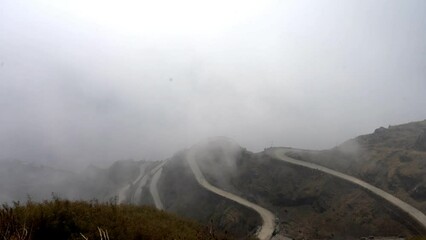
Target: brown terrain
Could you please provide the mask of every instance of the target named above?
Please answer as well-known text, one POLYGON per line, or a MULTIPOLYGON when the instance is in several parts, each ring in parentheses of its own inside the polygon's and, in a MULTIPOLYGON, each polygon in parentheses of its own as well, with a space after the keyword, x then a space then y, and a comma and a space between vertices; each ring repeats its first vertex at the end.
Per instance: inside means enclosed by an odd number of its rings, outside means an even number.
MULTIPOLYGON (((207 226, 212 236, 220 232, 243 239, 253 238, 261 230, 262 220, 257 212, 223 196, 218 195, 200 185, 187 161, 189 152, 205 178, 212 186, 248 201, 271 212, 275 217, 275 237, 287 237, 293 239, 359 239, 363 237, 376 236, 390 237, 403 236, 410 238, 417 235, 425 235, 425 230, 409 216, 383 199, 360 187, 349 182, 320 171, 282 161, 277 157, 268 153, 271 149, 258 153, 251 153, 228 138, 213 138, 178 153, 171 158, 161 162, 131 161, 120 161, 105 169, 91 167, 81 174, 76 174, 39 166, 12 161, 2 163, 2 172, 15 171, 11 179, 5 179, 0 186, 11 199, 25 200, 29 197, 35 200, 48 198, 51 192, 57 193, 60 197, 77 196, 81 199, 91 199, 96 198, 102 201, 114 200, 114 196, 118 196, 118 202, 142 205, 154 205, 152 190, 159 193, 156 197, 161 203, 163 210, 197 221, 207 226), (161 171, 154 185, 152 171, 157 168, 161 171), (20 188, 8 189, 8 182, 19 183, 20 188), (27 189, 36 189, 45 189, 46 193, 31 193, 27 189)), ((426 214, 426 120, 385 128, 378 128, 371 134, 363 135, 348 141, 330 150, 318 151, 301 150, 286 148, 286 155, 290 158, 323 166, 360 179, 391 194, 426 214)))
MULTIPOLYGON (((196 158, 201 170, 210 184, 248 200, 271 211, 276 217, 277 228, 275 233, 296 239, 356 239, 367 236, 414 236, 423 233, 423 230, 400 211, 381 199, 365 190, 350 183, 321 172, 285 163, 266 154, 266 152, 252 153, 240 147, 229 139, 214 139, 195 146, 190 150, 196 152, 196 158)), ((237 230, 240 234, 246 231, 253 233, 260 223, 255 213, 231 201, 226 200, 203 189, 197 184, 184 158, 188 151, 183 151, 165 164, 159 187, 166 210, 206 222, 210 221, 215 227, 233 232, 237 230), (233 217, 229 217, 229 212, 233 212, 233 217), (229 221, 225 225, 224 218, 229 221)), ((421 207, 424 202, 416 200, 422 195, 409 187, 413 183, 401 176, 414 176, 423 179, 421 164, 423 152, 417 150, 419 135, 413 138, 413 148, 402 148, 405 150, 386 150, 394 153, 392 161, 387 164, 379 157, 388 155, 369 155, 375 164, 369 162, 362 158, 367 154, 358 145, 350 146, 348 142, 334 149, 325 151, 295 151, 292 155, 296 158, 326 165, 337 164, 336 170, 362 177, 366 181, 377 173, 377 181, 367 181, 381 188, 386 181, 392 173, 399 181, 394 185, 395 192, 390 192, 388 187, 382 189, 397 195, 411 204, 416 201, 415 207, 421 207), (412 193, 415 197, 408 198, 412 193), (341 159, 342 153, 346 158, 341 159), (346 149, 343 154, 341 149, 346 149), (387 176, 383 180, 381 176, 387 176), (410 160, 402 156, 407 156, 410 160)), ((383 148, 370 144, 371 152, 381 153, 383 148)), ((408 137, 402 141, 395 140, 395 145, 405 146, 408 137)), ((360 139, 366 139, 366 147, 369 138, 361 135, 360 139)), ((421 188, 421 183, 417 182, 417 189, 421 188)))
POLYGON ((412 205, 426 214, 426 120, 385 128, 382 127, 377 129, 371 134, 363 135, 348 141, 341 145, 333 149, 324 151, 314 152, 307 151, 295 153, 301 160, 311 161, 330 168, 352 175, 378 187, 390 193, 412 205))

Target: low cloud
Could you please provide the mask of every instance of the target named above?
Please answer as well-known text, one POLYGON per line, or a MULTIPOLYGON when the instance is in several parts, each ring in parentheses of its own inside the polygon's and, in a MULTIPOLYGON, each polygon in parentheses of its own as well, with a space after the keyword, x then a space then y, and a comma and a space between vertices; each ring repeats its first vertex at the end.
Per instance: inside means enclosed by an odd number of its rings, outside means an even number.
POLYGON ((86 166, 91 162, 107 164, 119 159, 152 160, 165 159, 177 151, 208 137, 221 135, 230 137, 251 151, 258 151, 270 145, 320 149, 333 147, 354 136, 370 132, 377 127, 424 119, 426 115, 424 108, 426 84, 424 67, 426 46, 423 2, 376 2, 362 3, 353 0, 345 4, 332 1, 314 3, 305 1, 277 4, 220 31, 209 34, 187 31, 183 34, 176 31, 146 34, 133 23, 134 32, 121 32, 73 15, 67 11, 59 16, 54 7, 44 9, 45 1, 25 2, 21 5, 13 1, 5 1, 0 21, 0 159, 17 159, 51 164, 86 166))

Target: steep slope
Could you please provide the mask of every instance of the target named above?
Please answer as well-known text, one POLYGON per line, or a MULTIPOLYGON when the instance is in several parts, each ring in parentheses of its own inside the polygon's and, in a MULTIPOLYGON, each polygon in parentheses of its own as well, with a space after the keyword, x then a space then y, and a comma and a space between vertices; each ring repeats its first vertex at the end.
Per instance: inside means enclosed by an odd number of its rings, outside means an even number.
MULTIPOLYGON (((404 235, 408 236, 416 234, 416 230, 391 208, 365 191, 347 182, 323 173, 302 167, 287 164, 270 156, 265 152, 253 154, 226 139, 215 139, 199 144, 188 150, 194 153, 199 167, 209 183, 218 188, 236 195, 271 211, 277 216, 278 227, 277 232, 282 235, 298 239, 324 239, 328 238, 343 239, 356 239, 360 237, 373 235, 390 236, 404 235)), ((217 214, 223 214, 227 212, 219 207, 218 196, 210 196, 197 186, 193 178, 188 173, 188 167, 185 162, 174 159, 164 166, 164 171, 160 180, 160 190, 166 202, 165 209, 192 217, 194 213, 210 212, 206 209, 215 209, 217 214), (209 208, 203 207, 207 204, 209 208)), ((238 211, 249 211, 243 207, 237 205, 236 214, 241 215, 238 211)), ((239 222, 239 229, 243 229, 247 223, 239 222)), ((188 151, 182 151, 181 158, 185 157, 188 151)), ((259 225, 259 217, 256 213, 253 217, 257 219, 259 225)), ((223 225, 213 224, 222 229, 223 225)), ((233 204, 231 201, 224 204, 233 204)))
POLYGON ((211 192, 249 208, 257 212, 262 219, 262 225, 255 235, 261 240, 269 240, 272 236, 274 232, 275 228, 275 216, 268 210, 245 199, 223 190, 213 186, 207 182, 203 174, 199 168, 193 151, 190 151, 187 155, 187 161, 198 183, 206 189, 211 192))
POLYGON ((277 148, 279 149, 271 149, 268 151, 270 155, 287 163, 288 163, 322 172, 329 175, 333 176, 346 181, 350 183, 358 186, 366 190, 391 204, 397 208, 409 217, 413 219, 421 228, 426 229, 426 215, 417 209, 403 201, 392 195, 366 182, 354 177, 325 167, 320 165, 309 162, 301 161, 290 157, 285 154, 289 151, 289 149, 277 148))
POLYGON ((425 143, 426 120, 395 126, 389 126, 389 128, 378 128, 371 134, 364 135, 348 141, 337 147, 330 150, 314 152, 308 151, 293 153, 292 156, 307 161, 311 161, 357 177, 394 195, 426 213, 426 151, 423 147, 425 143))
POLYGON ((410 235, 412 231, 404 223, 373 196, 355 186, 326 174, 310 169, 283 163, 263 153, 254 155, 246 152, 240 160, 239 170, 231 179, 232 187, 228 189, 238 189, 237 193, 248 198, 253 201, 272 210, 279 217, 281 234, 296 238, 322 239, 327 238, 338 238, 352 239, 372 235, 410 235))
MULTIPOLYGON (((173 212, 179 215, 194 219, 210 226, 213 230, 218 229, 226 232, 230 232, 238 236, 242 239, 249 239, 255 232, 257 227, 261 225, 261 220, 254 211, 217 195, 206 190, 198 184, 186 160, 187 151, 183 151, 178 153, 170 159, 167 162, 163 167, 163 171, 159 180, 158 185, 159 193, 164 205, 164 210, 173 212)), ((150 196, 146 195, 142 204, 153 204, 150 196)))

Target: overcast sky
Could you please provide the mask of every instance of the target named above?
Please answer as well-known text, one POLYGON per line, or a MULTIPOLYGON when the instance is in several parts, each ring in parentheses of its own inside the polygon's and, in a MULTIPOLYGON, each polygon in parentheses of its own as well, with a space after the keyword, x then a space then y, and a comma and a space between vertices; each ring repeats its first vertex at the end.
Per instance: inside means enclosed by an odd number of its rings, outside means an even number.
POLYGON ((135 1, 131 0, 110 1, 100 0, 0 0, 0 159, 14 158, 28 161, 81 163, 119 160, 129 158, 155 160, 167 158, 177 151, 211 136, 228 136, 253 152, 271 145, 318 149, 329 148, 358 135, 371 132, 378 127, 426 119, 426 1, 390 0, 317 1, 240 1, 224 0, 206 1, 184 0, 135 1))

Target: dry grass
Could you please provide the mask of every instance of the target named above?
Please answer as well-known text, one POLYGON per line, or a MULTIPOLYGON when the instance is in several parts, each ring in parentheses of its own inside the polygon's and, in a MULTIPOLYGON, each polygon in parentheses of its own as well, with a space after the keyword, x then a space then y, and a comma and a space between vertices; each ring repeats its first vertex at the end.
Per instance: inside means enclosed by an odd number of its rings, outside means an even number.
POLYGON ((110 203, 100 203, 96 201, 87 202, 81 201, 77 201, 73 202, 65 200, 54 199, 54 200, 41 203, 35 203, 29 202, 23 206, 19 203, 14 203, 13 206, 3 205, 0 210, 0 240, 48 240, 52 239, 89 240, 106 240, 157 239, 232 239, 219 233, 209 234, 208 228, 191 221, 182 219, 178 217, 150 207, 140 207, 128 205, 118 205, 114 202, 110 203))

